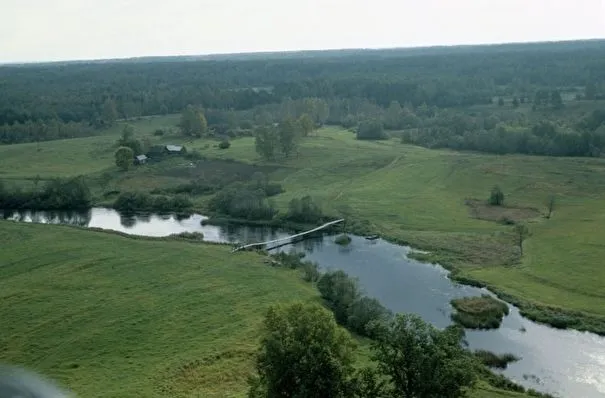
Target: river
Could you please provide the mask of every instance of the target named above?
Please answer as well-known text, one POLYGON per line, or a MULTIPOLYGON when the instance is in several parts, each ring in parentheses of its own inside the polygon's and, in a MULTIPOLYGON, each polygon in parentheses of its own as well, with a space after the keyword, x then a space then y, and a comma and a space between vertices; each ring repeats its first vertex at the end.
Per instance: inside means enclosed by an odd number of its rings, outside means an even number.
MULTIPOLYGON (((450 324, 451 307, 449 303, 452 298, 484 294, 486 290, 458 284, 451 281, 442 267, 422 263, 409 258, 410 248, 395 245, 382 240, 369 241, 361 237, 354 237, 350 245, 343 247, 335 244, 333 237, 326 236, 297 243, 281 250, 294 250, 306 253, 308 259, 318 263, 322 269, 340 269, 359 280, 360 285, 367 295, 376 298, 392 311, 416 313, 439 328, 450 324)), ((605 338, 590 333, 556 329, 533 322, 521 316, 513 306, 499 329, 488 331, 467 331, 467 340, 471 349, 483 349, 498 353, 511 353, 523 359, 509 365, 503 374, 522 385, 563 397, 574 397, 590 398, 605 397, 605 338)), ((136 235, 165 236, 182 232, 202 232, 207 241, 246 243, 274 239, 288 235, 287 231, 278 231, 260 227, 220 227, 200 224, 206 217, 197 214, 184 218, 157 215, 124 217, 112 209, 94 208, 87 212, 3 212, 4 218, 16 221, 67 224, 108 229, 136 235)))

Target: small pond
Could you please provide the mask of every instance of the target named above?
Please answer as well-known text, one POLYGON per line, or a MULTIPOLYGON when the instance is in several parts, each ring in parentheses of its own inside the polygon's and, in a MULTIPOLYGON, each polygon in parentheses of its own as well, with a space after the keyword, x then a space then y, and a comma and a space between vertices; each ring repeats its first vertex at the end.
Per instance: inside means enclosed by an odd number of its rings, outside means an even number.
MULTIPOLYGON (((449 303, 452 298, 484 294, 485 290, 457 284, 448 279, 447 272, 441 267, 422 263, 408 258, 409 248, 391 244, 382 240, 371 241, 355 236, 348 247, 336 245, 333 237, 325 236, 297 243, 280 249, 304 252, 309 260, 315 261, 324 269, 341 269, 358 280, 367 295, 377 298, 392 311, 416 313, 440 328, 450 324, 451 307, 449 303)), ((467 331, 467 341, 472 349, 484 349, 498 353, 512 353, 522 358, 519 362, 513 363, 503 373, 520 384, 563 397, 574 397, 590 398, 605 397, 605 338, 589 333, 559 330, 527 320, 513 307, 500 328, 492 331, 467 331)), ((266 228, 201 226, 201 222, 205 217, 197 214, 184 218, 156 215, 129 217, 121 217, 115 210, 95 208, 87 212, 4 212, 4 218, 24 222, 57 223, 109 229, 137 235, 162 236, 183 232, 202 232, 208 241, 244 243, 269 240, 287 236, 287 232, 266 228)))

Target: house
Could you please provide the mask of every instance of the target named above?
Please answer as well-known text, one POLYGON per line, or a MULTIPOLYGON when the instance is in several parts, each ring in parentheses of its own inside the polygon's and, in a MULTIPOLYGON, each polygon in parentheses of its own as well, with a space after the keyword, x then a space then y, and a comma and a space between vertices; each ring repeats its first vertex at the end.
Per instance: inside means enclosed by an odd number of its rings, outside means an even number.
POLYGON ((144 164, 147 162, 148 158, 146 155, 142 154, 135 157, 135 164, 140 164, 138 165, 144 164))
POLYGON ((186 152, 186 150, 184 146, 176 145, 166 145, 165 148, 166 152, 170 154, 182 154, 186 152))

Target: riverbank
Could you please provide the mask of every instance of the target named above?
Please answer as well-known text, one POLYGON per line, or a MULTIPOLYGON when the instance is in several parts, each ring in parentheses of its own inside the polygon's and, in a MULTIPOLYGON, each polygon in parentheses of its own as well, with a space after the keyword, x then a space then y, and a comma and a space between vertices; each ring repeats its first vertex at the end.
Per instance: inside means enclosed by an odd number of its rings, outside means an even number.
MULTIPOLYGON (((0 360, 32 367, 82 396, 108 395, 183 396, 220 397, 229 394, 236 396, 245 395, 247 376, 251 373, 263 314, 269 305, 299 300, 318 302, 319 296, 313 285, 303 281, 299 270, 268 266, 263 257, 255 253, 230 254, 230 246, 187 241, 172 237, 140 237, 102 229, 87 229, 75 226, 45 225, 0 221, 0 241, 12 249, 0 251, 0 290, 2 297, 0 309, 2 343, 7 349, 0 352, 0 360), (34 322, 23 314, 36 314, 34 322), (99 368, 98 363, 113 364, 99 368)), ((503 391, 482 382, 472 393, 472 397, 500 397, 503 391)), ((361 361, 367 361, 366 349, 359 352, 361 361)))
POLYGON ((518 308, 523 316, 533 321, 541 323, 560 329, 571 329, 589 332, 605 336, 605 317, 599 317, 581 312, 534 302, 517 295, 510 294, 502 288, 494 283, 489 283, 468 275, 464 266, 456 265, 456 261, 448 261, 449 254, 430 252, 434 247, 418 245, 414 242, 387 235, 381 235, 383 239, 392 243, 405 246, 412 246, 420 251, 411 251, 408 256, 422 262, 438 264, 450 272, 448 277, 454 281, 462 284, 487 289, 493 293, 500 299, 518 308))

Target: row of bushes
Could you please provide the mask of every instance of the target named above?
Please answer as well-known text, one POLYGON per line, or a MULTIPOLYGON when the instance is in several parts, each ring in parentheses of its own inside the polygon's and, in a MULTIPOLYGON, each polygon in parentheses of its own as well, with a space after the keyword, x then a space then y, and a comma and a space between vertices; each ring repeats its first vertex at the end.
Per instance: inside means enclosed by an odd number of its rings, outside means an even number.
POLYGON ((359 335, 367 337, 373 337, 374 333, 373 327, 392 318, 392 313, 383 306, 378 300, 364 296, 361 293, 356 280, 351 278, 342 271, 335 271, 323 274, 317 282, 317 286, 322 298, 324 299, 327 305, 333 312, 338 323, 346 327, 359 335))
POLYGON ((127 214, 130 213, 150 211, 159 212, 183 212, 188 210, 194 205, 188 197, 181 195, 170 197, 162 195, 152 195, 142 192, 125 192, 120 194, 114 203, 114 208, 119 211, 127 214))
POLYGON ((31 190, 23 190, 17 187, 8 187, 0 180, 0 208, 11 209, 50 210, 85 209, 91 207, 91 193, 85 181, 82 177, 68 179, 54 179, 49 181, 40 189, 37 188, 37 182, 35 188, 31 190))

